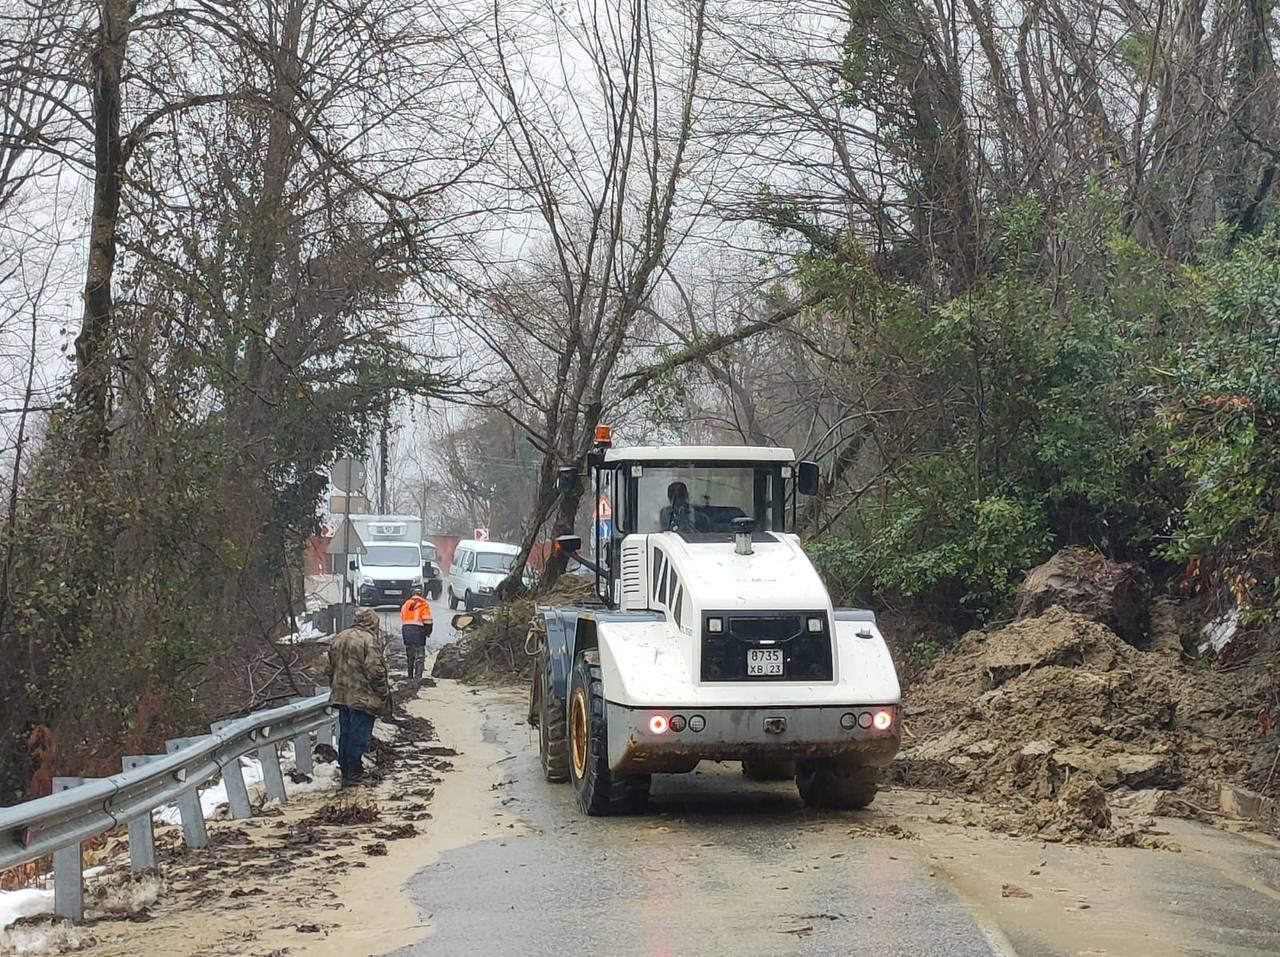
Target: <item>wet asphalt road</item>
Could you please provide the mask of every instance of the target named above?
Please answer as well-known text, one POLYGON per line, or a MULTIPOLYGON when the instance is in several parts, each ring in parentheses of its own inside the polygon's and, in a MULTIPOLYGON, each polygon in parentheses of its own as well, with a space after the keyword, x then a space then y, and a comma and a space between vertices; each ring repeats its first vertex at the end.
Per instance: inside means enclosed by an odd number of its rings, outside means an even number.
MULTIPOLYGON (((497 747, 492 791, 474 795, 475 803, 516 815, 529 829, 450 850, 410 878, 405 889, 433 932, 393 957, 575 957, 598 954, 610 957, 961 957, 1016 954, 1025 957, 1110 954, 1122 957, 1280 954, 1280 851, 1207 828, 1211 839, 1180 854, 1136 852, 1087 871, 1104 856, 1095 849, 1026 843, 1019 847, 1061 873, 1075 872, 1074 891, 1095 894, 1100 906, 1086 913, 1069 902, 1041 924, 1010 920, 1006 909, 963 897, 963 858, 955 847, 882 835, 902 811, 892 794, 865 813, 821 816, 804 808, 790 784, 747 782, 735 765, 705 764, 693 775, 655 776, 650 812, 633 818, 593 819, 579 815, 569 786, 547 784, 538 766, 536 731, 524 725, 521 705, 511 697, 474 689, 464 701, 480 713, 484 741, 497 747), (1123 900, 1121 907, 1105 907, 1108 894, 1123 900)), ((979 877, 988 888, 1027 864, 1008 841, 985 833, 967 850, 996 869, 979 877)), ((451 640, 448 607, 441 601, 431 648, 451 640)))
POLYGON ((579 815, 568 786, 543 782, 527 727, 517 726, 510 705, 480 705, 485 711, 485 739, 506 749, 499 800, 533 827, 535 833, 485 841, 449 853, 410 880, 408 893, 436 930, 420 943, 396 953, 398 957, 441 957, 518 954, 527 957, 598 954, 621 957, 727 957, 805 954, 814 957, 962 957, 1008 953, 919 856, 903 852, 902 842, 887 838, 832 842, 830 830, 815 820, 787 785, 749 783, 728 766, 690 775, 655 778, 653 812, 635 818, 589 819, 579 815))

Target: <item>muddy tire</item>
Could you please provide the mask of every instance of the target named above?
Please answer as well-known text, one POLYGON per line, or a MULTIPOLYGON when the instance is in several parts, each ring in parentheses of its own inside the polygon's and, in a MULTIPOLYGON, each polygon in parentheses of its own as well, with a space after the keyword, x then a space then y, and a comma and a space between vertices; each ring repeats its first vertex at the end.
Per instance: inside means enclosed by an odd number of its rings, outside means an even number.
POLYGON ((797 762, 796 781, 800 796, 806 805, 812 807, 845 810, 863 809, 872 803, 876 795, 880 778, 880 769, 825 759, 797 762))
POLYGON ((792 760, 778 759, 757 758, 755 759, 745 759, 742 763, 743 774, 748 780, 759 781, 779 781, 790 780, 797 775, 796 762, 792 760))
POLYGON ((597 816, 637 813, 647 806, 650 781, 649 775, 617 774, 609 770, 607 718, 598 652, 590 648, 577 656, 570 681, 568 711, 568 736, 569 780, 573 785, 579 808, 588 815, 597 816))
POLYGON ((459 608, 459 604, 458 600, 451 587, 448 590, 448 602, 450 610, 455 611, 459 608))
POLYGON ((569 780, 569 750, 567 714, 564 700, 555 698, 552 688, 549 659, 545 649, 538 658, 536 695, 537 699, 537 724, 539 729, 540 751, 540 760, 545 780, 552 783, 563 783, 569 780))

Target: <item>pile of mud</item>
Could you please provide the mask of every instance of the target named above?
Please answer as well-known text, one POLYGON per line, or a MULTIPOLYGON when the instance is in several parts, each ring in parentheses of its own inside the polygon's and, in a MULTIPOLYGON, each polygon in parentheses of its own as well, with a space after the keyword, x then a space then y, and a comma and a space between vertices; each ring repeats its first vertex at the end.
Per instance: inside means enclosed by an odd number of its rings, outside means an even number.
POLYGON ((463 633, 457 642, 440 649, 431 676, 438 678, 454 678, 469 682, 508 683, 526 683, 532 678, 534 664, 533 654, 540 645, 540 636, 530 634, 537 605, 572 605, 597 604, 593 582, 576 575, 566 574, 560 577, 550 591, 536 597, 526 597, 503 603, 483 615, 473 629, 463 633))
POLYGON ((1149 844, 1154 815, 1189 815, 1217 808, 1220 783, 1250 780, 1272 758, 1280 738, 1259 725, 1259 711, 1270 707, 1276 684, 1262 669, 1227 674, 1183 663, 1174 654, 1138 651, 1105 626, 1055 606, 1038 618, 1024 619, 996 632, 971 632, 905 695, 905 746, 895 770, 897 781, 912 786, 940 788, 974 796, 993 811, 987 825, 1044 839, 1124 844, 1149 844))

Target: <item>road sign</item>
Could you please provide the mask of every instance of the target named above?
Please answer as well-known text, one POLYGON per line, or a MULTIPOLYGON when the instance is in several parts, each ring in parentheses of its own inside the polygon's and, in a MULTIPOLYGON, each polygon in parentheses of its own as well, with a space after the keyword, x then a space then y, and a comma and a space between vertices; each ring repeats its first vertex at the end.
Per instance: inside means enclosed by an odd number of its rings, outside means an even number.
POLYGON ((612 539, 612 505, 610 499, 606 496, 602 495, 598 498, 596 510, 596 526, 597 538, 604 540, 612 539))
POLYGON ((489 541, 489 528, 475 528, 473 534, 473 539, 476 541, 489 541))
POLYGON ((331 470, 331 481, 335 487, 345 492, 360 492, 364 489, 367 476, 365 466, 363 462, 348 457, 337 460, 331 470))
POLYGON ((348 519, 344 519, 335 532, 326 549, 328 555, 348 555, 365 554, 367 550, 352 522, 348 519))

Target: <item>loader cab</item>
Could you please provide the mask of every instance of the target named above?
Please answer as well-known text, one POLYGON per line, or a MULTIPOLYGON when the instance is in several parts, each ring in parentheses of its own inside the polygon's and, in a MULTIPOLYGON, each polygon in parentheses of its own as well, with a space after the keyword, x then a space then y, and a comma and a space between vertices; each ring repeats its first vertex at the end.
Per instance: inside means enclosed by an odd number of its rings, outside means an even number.
POLYGON ((753 542, 766 542, 794 529, 797 493, 812 494, 818 490, 818 467, 812 462, 798 462, 788 449, 726 446, 612 448, 599 442, 588 463, 595 504, 592 541, 583 543, 582 552, 595 565, 596 593, 612 608, 621 604, 624 539, 631 535, 674 534, 691 543, 733 543, 746 536, 753 542))

